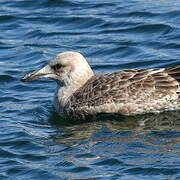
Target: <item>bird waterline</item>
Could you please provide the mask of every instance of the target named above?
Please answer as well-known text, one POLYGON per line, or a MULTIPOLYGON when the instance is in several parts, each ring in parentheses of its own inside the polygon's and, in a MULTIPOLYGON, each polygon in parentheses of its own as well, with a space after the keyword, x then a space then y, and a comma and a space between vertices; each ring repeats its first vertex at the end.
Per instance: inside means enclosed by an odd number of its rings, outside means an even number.
POLYGON ((179 77, 180 67, 170 68, 166 69, 162 68, 154 69, 137 69, 123 70, 115 72, 103 74, 94 74, 91 68, 84 57, 80 53, 74 52, 64 52, 55 57, 50 63, 41 69, 28 74, 21 80, 24 82, 30 81, 41 78, 51 78, 57 82, 58 86, 54 96, 54 103, 56 111, 63 116, 78 118, 76 117, 84 118, 90 115, 94 116, 101 113, 128 115, 133 115, 149 113, 158 113, 167 110, 175 110, 180 108, 179 101, 179 77))

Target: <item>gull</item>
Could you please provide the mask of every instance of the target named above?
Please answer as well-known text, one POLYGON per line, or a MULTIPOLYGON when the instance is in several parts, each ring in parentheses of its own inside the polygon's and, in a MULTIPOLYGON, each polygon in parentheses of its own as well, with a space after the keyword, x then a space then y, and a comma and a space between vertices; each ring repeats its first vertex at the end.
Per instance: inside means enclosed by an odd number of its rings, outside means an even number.
POLYGON ((29 73, 22 78, 22 82, 26 82, 41 78, 49 78, 55 80, 57 83, 57 88, 54 97, 54 102, 55 110, 62 116, 73 118, 85 118, 88 116, 95 116, 98 114, 117 114, 129 116, 148 113, 158 113, 164 111, 175 110, 180 109, 180 66, 169 68, 139 69, 130 69, 107 73, 95 74, 94 73, 86 60, 80 53, 68 51, 69 52, 60 53, 50 61, 48 65, 39 70, 34 71, 29 73))

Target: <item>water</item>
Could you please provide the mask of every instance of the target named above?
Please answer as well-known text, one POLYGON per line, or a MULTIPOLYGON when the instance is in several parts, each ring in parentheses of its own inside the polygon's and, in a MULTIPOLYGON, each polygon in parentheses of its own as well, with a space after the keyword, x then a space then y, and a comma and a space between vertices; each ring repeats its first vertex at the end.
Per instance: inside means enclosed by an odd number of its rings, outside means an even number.
POLYGON ((0 7, 0 115, 0 179, 4 180, 21 179, 25 180, 36 179, 97 179, 152 180, 180 180, 180 112, 169 112, 156 115, 149 115, 118 119, 111 117, 93 122, 64 122, 54 111, 52 104, 55 83, 49 80, 39 80, 26 84, 20 82, 20 78, 26 73, 40 67, 59 52, 71 50, 81 52, 88 60, 95 72, 106 72, 129 68, 169 67, 180 64, 180 1, 150 0, 133 0, 123 1, 111 0, 86 1, 80 0, 41 0, 37 1, 29 0, 0 0, 0 7))

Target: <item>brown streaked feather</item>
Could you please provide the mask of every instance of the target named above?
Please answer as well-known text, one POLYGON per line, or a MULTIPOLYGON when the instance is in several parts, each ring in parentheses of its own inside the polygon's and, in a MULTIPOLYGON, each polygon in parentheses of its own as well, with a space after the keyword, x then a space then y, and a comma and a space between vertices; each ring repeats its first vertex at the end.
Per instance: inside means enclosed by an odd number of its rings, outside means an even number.
MULTIPOLYGON (((91 78, 86 82, 84 86, 83 86, 74 93, 67 104, 68 109, 83 109, 83 107, 96 107, 113 103, 119 104, 117 103, 132 104, 141 104, 145 103, 151 105, 150 103, 154 103, 159 100, 163 97, 167 97, 167 100, 170 100, 176 97, 177 90, 178 92, 180 76, 179 78, 180 69, 180 65, 179 67, 166 69, 141 69, 125 70, 111 73, 103 74, 99 74, 91 78)), ((132 109, 137 111, 138 110, 129 106, 128 108, 132 109)))
POLYGON ((179 82, 180 82, 180 66, 176 66, 178 67, 168 68, 167 67, 166 71, 168 74, 179 82))

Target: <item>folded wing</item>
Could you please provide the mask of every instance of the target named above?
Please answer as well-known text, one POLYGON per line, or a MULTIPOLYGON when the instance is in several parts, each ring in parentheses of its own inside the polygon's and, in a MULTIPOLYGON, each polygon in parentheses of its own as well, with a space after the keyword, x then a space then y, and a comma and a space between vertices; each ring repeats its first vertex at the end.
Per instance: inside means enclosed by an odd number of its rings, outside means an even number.
POLYGON ((104 74, 100 74, 95 76, 88 80, 86 84, 74 93, 70 100, 71 104, 68 103, 67 106, 71 109, 75 109, 85 107, 95 107, 100 106, 106 104, 117 103, 115 104, 122 103, 126 104, 128 103, 132 103, 136 104, 141 103, 141 104, 146 103, 153 103, 159 100, 164 97, 170 100, 178 98, 179 85, 180 77, 180 66, 175 68, 163 69, 164 68, 154 69, 142 69, 124 70, 116 72, 104 74))

